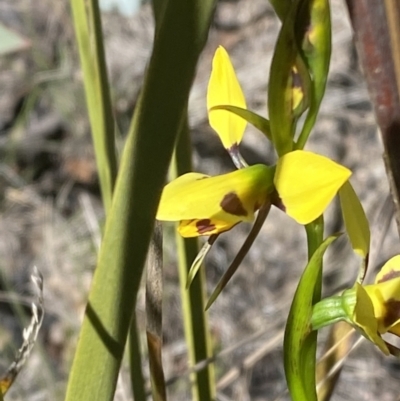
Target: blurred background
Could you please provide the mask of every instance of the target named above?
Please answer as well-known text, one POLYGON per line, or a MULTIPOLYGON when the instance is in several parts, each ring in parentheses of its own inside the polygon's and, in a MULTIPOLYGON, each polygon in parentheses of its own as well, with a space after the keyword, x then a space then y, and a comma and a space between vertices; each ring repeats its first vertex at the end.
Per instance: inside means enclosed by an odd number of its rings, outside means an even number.
MULTIPOLYGON (((68 0, 0 0, 0 320, 0 369, 6 371, 22 341, 22 327, 29 319, 32 291, 30 280, 33 265, 37 266, 44 276, 46 317, 32 356, 7 396, 8 400, 62 401, 99 246, 103 215, 80 69, 68 0)), ((273 210, 245 261, 210 311, 210 322, 217 356, 218 400, 259 401, 287 400, 282 358, 283 328, 298 279, 306 262, 304 230, 279 211, 273 210)), ((361 199, 371 224, 372 242, 370 278, 384 261, 398 252, 399 246, 382 158, 382 147, 352 38, 352 33, 344 1, 332 0, 333 50, 328 87, 317 124, 307 148, 330 157, 353 170, 352 183, 361 199)), ((190 100, 190 121, 195 171, 217 174, 235 169, 229 157, 208 124, 206 109, 206 90, 214 51, 220 43, 229 51, 250 110, 266 115, 266 93, 270 62, 280 24, 267 0, 219 0, 208 42, 200 61, 190 100)), ((102 0, 104 32, 109 75, 121 149, 136 102, 152 46, 153 24, 150 7, 134 1, 102 0)), ((400 400, 400 364, 392 357, 385 358, 372 344, 361 341, 346 359, 333 400, 400 400)), ((191 399, 181 316, 173 227, 165 226, 164 360, 171 400, 183 401, 191 399)), ((343 237, 335 245, 326 260, 324 290, 329 295, 352 285, 357 274, 358 261, 343 237)), ((213 289, 250 230, 250 225, 242 224, 219 238, 206 261, 209 290, 213 289)), ((265 137, 249 126, 240 149, 248 163, 275 163, 275 156, 265 137)), ((343 223, 335 201, 326 215, 326 233, 341 231, 343 223)), ((128 371, 123 367, 115 400, 131 400, 128 371)), ((144 297, 142 292, 137 309, 139 324, 144 324, 144 297)), ((321 346, 327 333, 322 331, 321 346)))

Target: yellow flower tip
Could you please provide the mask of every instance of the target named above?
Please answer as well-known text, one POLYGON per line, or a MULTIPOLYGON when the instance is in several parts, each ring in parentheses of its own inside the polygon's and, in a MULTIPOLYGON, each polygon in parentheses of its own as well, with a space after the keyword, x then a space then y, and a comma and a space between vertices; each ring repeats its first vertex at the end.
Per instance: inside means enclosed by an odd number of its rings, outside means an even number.
POLYGON ((157 214, 157 219, 165 221, 180 221, 178 230, 183 237, 191 237, 216 234, 229 230, 235 225, 243 221, 253 221, 255 212, 267 201, 273 189, 273 168, 260 164, 215 177, 210 177, 195 173, 190 173, 180 177, 173 181, 165 187, 161 197, 159 208, 157 214))
POLYGON ((213 60, 211 76, 208 84, 207 99, 207 107, 209 115, 209 121, 211 126, 218 134, 225 148, 229 149, 234 145, 240 144, 247 124, 246 120, 226 110, 211 110, 214 106, 230 105, 246 109, 246 104, 244 96, 228 54, 222 46, 219 46, 215 53, 213 60))
POLYGON ((368 263, 368 259, 370 244, 370 232, 368 220, 361 203, 356 193, 348 180, 339 190, 339 194, 342 213, 347 233, 354 251, 365 260, 362 265, 359 276, 359 281, 363 281, 368 263))
POLYGON ((288 153, 281 157, 278 161, 274 179, 274 183, 285 210, 287 214, 301 224, 307 224, 313 221, 323 213, 338 191, 349 178, 351 174, 350 170, 323 156, 307 151, 297 150, 288 153))
POLYGON ((377 275, 375 280, 375 284, 383 282, 394 279, 395 278, 400 277, 400 255, 396 255, 387 261, 383 266, 380 271, 377 275))

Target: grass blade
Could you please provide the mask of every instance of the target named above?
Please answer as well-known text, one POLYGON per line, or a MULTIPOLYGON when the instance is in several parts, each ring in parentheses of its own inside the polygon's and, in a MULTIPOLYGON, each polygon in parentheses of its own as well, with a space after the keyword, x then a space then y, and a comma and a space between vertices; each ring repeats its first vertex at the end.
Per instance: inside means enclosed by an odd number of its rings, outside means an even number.
POLYGON ((75 356, 66 395, 66 401, 86 401, 91 399, 112 401, 133 309, 136 301, 148 248, 153 228, 154 218, 176 138, 185 115, 189 92, 194 76, 198 58, 206 40, 214 4, 213 0, 175 0, 167 3, 155 37, 154 47, 141 95, 123 153, 112 204, 106 223, 104 237, 75 356))
POLYGON ((117 164, 114 133, 115 129, 107 74, 102 34, 101 21, 98 0, 91 0, 87 2, 80 0, 71 0, 72 13, 82 69, 86 99, 93 139, 101 190, 105 210, 107 213, 110 207, 117 173, 117 164))
POLYGON ((133 313, 131 322, 129 330, 129 357, 131 385, 134 398, 136 401, 146 400, 145 381, 143 376, 141 358, 140 338, 138 334, 136 315, 135 310, 133 313))

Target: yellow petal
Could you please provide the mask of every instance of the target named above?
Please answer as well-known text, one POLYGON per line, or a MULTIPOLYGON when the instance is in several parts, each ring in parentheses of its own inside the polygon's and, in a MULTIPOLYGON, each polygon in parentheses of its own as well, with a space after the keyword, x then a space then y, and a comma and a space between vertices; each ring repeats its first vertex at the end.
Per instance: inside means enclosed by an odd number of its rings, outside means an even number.
POLYGON ((209 219, 202 219, 184 220, 179 223, 178 230, 182 237, 196 237, 202 235, 209 236, 213 234, 221 233, 229 230, 241 221, 238 218, 234 217, 230 221, 226 220, 219 220, 215 218, 209 219))
POLYGON ((242 118, 226 110, 210 110, 213 106, 228 105, 240 107, 246 110, 246 104, 244 96, 227 52, 222 46, 219 46, 214 56, 212 70, 208 86, 207 99, 207 108, 209 112, 209 121, 211 126, 218 134, 222 142, 224 147, 228 149, 235 145, 237 145, 241 142, 247 122, 242 118))
POLYGON ((393 278, 400 277, 400 255, 396 255, 387 261, 381 269, 379 273, 377 275, 375 279, 375 283, 378 283, 393 279, 393 278))
POLYGON ((254 213, 265 201, 273 189, 273 168, 260 164, 215 177, 208 177, 200 174, 190 173, 180 177, 166 186, 162 194, 157 215, 157 220, 170 221, 182 221, 179 230, 184 236, 207 235, 225 231, 242 221, 253 221, 254 213))
POLYGON ((400 277, 396 277, 376 284, 368 285, 364 287, 373 304, 375 317, 379 326, 378 330, 382 335, 400 323, 400 277))
POLYGON ((378 323, 375 317, 374 312, 374 307, 372 302, 366 290, 358 282, 356 284, 357 299, 353 314, 353 321, 365 336, 367 338, 375 344, 387 355, 389 355, 389 351, 385 343, 380 336, 378 332, 378 323))
POLYGON ((358 281, 362 282, 364 278, 366 270, 370 244, 370 233, 369 224, 362 206, 356 194, 349 181, 348 181, 339 189, 339 194, 342 212, 346 229, 348 235, 353 249, 358 255, 362 257, 363 261, 360 271, 358 281))
POLYGON ((307 224, 311 222, 321 215, 327 207, 342 185, 347 181, 351 174, 351 171, 327 158, 307 151, 297 150, 284 155, 278 161, 274 182, 287 214, 296 220, 299 224, 307 224))

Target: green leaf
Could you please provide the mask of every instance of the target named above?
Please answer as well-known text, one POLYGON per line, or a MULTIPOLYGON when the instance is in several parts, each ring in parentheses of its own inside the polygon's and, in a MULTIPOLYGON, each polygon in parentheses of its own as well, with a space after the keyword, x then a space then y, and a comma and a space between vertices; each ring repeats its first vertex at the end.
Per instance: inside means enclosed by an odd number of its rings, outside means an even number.
POLYGON ((319 278, 321 274, 323 255, 328 247, 339 235, 336 235, 326 238, 313 254, 302 275, 295 294, 290 311, 287 323, 284 340, 284 363, 287 382, 289 390, 293 401, 316 401, 317 399, 315 388, 310 388, 310 383, 315 384, 315 369, 310 369, 309 363, 310 357, 315 360, 315 354, 313 355, 315 338, 310 335, 311 331, 310 321, 312 314, 313 305, 315 301, 314 290, 318 284, 319 278))
POLYGON ((102 33, 101 18, 97 0, 90 0, 86 2, 79 0, 71 0, 71 5, 76 38, 77 39, 82 70, 86 100, 90 122, 102 197, 105 210, 107 215, 110 207, 117 174, 117 163, 114 134, 115 126, 111 102, 110 90, 108 81, 102 33))
POLYGON ((249 110, 235 106, 227 105, 219 105, 211 108, 210 111, 215 110, 226 110, 231 112, 241 117, 263 133, 264 133, 266 137, 270 140, 272 140, 271 135, 270 129, 270 125, 269 121, 265 118, 249 110))
POLYGON ((270 2, 273 7, 275 12, 281 21, 283 21, 290 9, 290 6, 292 2, 291 0, 270 0, 270 2))
POLYGON ((213 0, 176 0, 166 3, 157 31, 152 54, 141 94, 123 152, 112 203, 106 222, 104 237, 84 319, 67 388, 66 401, 109 401, 113 399, 132 314, 134 309, 153 228, 154 219, 178 132, 181 128, 186 111, 190 88, 194 79, 198 58, 207 38, 210 23, 215 4, 213 0))
POLYGON ((296 145, 296 149, 303 149, 316 120, 322 99, 325 91, 329 68, 331 52, 331 24, 329 0, 309 0, 303 2, 296 19, 296 38, 302 38, 301 48, 303 57, 308 67, 312 80, 311 88, 310 107, 296 145))
POLYGON ((278 38, 272 60, 270 72, 268 92, 268 105, 271 135, 274 145, 279 156, 289 152, 293 149, 293 138, 295 127, 293 113, 293 77, 292 73, 298 53, 296 42, 294 38, 294 26, 297 6, 297 2, 291 4, 291 6, 282 25, 278 38))

